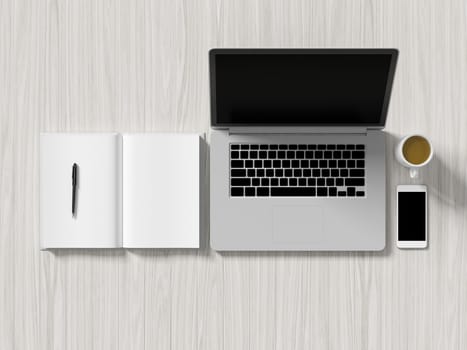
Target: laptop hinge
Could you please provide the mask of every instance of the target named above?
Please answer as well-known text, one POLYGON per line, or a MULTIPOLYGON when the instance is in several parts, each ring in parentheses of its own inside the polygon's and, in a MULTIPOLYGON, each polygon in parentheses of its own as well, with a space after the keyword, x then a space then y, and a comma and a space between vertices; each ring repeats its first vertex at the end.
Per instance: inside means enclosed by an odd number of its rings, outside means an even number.
POLYGON ((302 127, 229 127, 229 135, 238 134, 305 134, 366 134, 368 129, 367 127, 306 127, 300 126, 302 127))

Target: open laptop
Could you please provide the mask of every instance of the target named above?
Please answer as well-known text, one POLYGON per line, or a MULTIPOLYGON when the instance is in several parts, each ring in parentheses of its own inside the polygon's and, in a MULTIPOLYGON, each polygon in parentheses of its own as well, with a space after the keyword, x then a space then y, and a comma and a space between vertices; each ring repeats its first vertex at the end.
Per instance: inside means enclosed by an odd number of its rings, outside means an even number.
POLYGON ((211 110, 210 191, 210 238, 212 249, 223 250, 381 250, 385 248, 385 196, 386 188, 385 165, 385 135, 382 130, 385 125, 398 52, 394 49, 212 49, 210 53, 211 110))

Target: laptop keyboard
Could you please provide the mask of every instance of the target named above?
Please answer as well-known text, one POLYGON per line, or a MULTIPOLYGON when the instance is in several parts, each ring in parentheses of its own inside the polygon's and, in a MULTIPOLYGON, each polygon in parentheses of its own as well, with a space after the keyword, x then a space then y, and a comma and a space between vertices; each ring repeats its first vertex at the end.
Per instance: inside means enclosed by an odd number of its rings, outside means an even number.
POLYGON ((365 197, 365 145, 361 144, 236 144, 230 144, 230 196, 236 197, 365 197))

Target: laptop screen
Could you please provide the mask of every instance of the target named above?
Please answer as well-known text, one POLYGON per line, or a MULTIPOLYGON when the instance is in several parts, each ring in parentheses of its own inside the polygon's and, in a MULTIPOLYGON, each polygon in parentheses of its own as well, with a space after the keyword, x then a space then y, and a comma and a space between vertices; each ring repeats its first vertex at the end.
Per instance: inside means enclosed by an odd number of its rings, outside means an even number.
POLYGON ((359 126, 384 126, 395 67, 397 50, 391 49, 213 49, 210 53, 211 97, 212 126, 298 125, 359 126))

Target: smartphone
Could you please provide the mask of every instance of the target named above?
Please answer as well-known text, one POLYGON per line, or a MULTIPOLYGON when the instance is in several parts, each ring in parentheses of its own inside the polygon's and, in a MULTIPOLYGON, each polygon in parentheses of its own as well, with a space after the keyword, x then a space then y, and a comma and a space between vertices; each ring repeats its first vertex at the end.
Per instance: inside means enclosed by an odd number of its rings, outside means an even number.
POLYGON ((399 185, 397 188, 397 247, 402 248, 427 248, 427 187, 424 185, 399 185))

